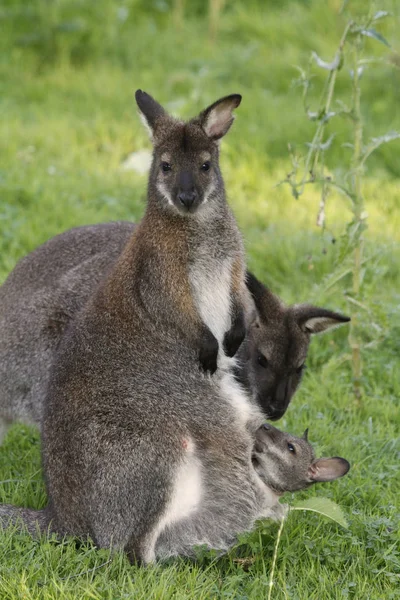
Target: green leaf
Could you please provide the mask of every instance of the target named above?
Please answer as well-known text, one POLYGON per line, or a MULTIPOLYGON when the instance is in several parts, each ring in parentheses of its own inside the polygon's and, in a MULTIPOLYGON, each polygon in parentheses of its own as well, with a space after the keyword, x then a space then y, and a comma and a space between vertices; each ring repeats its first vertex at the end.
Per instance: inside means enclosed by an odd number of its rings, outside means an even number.
POLYGON ((315 144, 314 144, 307 142, 306 145, 314 150, 320 150, 324 151, 328 149, 329 149, 335 136, 335 134, 331 134, 331 135, 323 144, 323 142, 315 144))
POLYGON ((386 17, 390 15, 391 14, 387 11, 379 10, 381 11, 377 11, 373 17, 372 20, 374 22, 381 19, 386 17))
POLYGON ((316 53, 317 52, 312 52, 312 57, 315 61, 318 66, 322 68, 327 70, 332 71, 339 68, 340 66, 340 53, 336 53, 335 57, 334 58, 330 63, 322 60, 316 53))
POLYGON ((311 511, 327 517, 347 529, 348 527, 348 523, 340 506, 328 498, 322 497, 311 497, 311 498, 298 502, 290 507, 290 510, 300 510, 311 511))
POLYGON ((390 45, 384 37, 378 32, 374 29, 372 28, 368 28, 370 29, 362 29, 360 33, 365 36, 373 38, 382 43, 388 47, 390 47, 390 45))

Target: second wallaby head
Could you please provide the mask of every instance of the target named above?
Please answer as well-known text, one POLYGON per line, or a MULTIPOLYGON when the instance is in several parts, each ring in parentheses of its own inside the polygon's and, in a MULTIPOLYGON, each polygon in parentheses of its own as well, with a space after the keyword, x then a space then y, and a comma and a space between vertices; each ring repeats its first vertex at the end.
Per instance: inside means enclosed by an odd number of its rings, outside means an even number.
POLYGON ((308 430, 304 431, 302 439, 281 431, 266 423, 257 430, 252 460, 255 468, 260 477, 268 487, 278 494, 304 489, 315 483, 332 481, 345 475, 350 470, 350 464, 344 458, 338 457, 315 459, 314 451, 308 440, 308 430))
POLYGON ((299 385, 305 368, 305 363, 312 334, 318 334, 350 321, 350 317, 308 304, 299 304, 291 306, 285 306, 282 301, 254 277, 251 273, 247 273, 247 286, 251 293, 257 309, 257 315, 252 324, 246 347, 247 356, 246 371, 250 379, 251 387, 256 390, 257 400, 269 420, 276 420, 282 417, 299 385))
POLYGON ((160 104, 145 92, 138 90, 136 94, 136 100, 145 124, 150 132, 154 148, 149 180, 149 199, 161 207, 180 215, 189 215, 224 199, 224 186, 219 167, 219 141, 228 131, 234 120, 233 110, 239 106, 241 99, 240 94, 233 94, 218 100, 189 122, 180 121, 169 115, 160 104))

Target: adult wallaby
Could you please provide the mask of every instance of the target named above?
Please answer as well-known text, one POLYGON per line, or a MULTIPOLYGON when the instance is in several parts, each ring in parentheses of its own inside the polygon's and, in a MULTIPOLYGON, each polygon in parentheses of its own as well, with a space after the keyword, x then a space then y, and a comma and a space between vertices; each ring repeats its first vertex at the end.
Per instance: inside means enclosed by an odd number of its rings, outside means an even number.
POLYGON ((247 273, 246 282, 256 306, 255 316, 245 342, 240 349, 240 356, 247 368, 237 369, 237 377, 254 395, 255 401, 263 408, 268 420, 277 420, 283 416, 302 379, 311 336, 315 334, 319 334, 350 321, 350 318, 339 313, 304 303, 287 306, 255 277, 251 273, 247 273))
MULTIPOLYGON (((13 421, 20 421, 40 425, 43 404, 52 363, 58 346, 67 326, 112 268, 131 237, 136 225, 128 222, 114 222, 75 228, 54 237, 22 259, 0 289, 0 428, 4 432, 13 421)), ((238 378, 246 387, 269 419, 274 420, 283 415, 300 382, 311 336, 348 321, 347 317, 318 307, 302 304, 288 307, 249 272, 246 281, 256 306, 253 319, 247 330, 246 340, 238 349, 236 372, 238 378)))
POLYGON ((49 502, 42 516, 57 533, 81 536, 90 535, 98 546, 124 548, 130 559, 146 563, 155 559, 158 538, 169 525, 187 526, 191 544, 207 540, 212 547, 223 547, 236 532, 248 530, 256 519, 268 513, 274 496, 257 474, 251 462, 255 432, 265 419, 225 365, 223 351, 218 358, 222 364, 211 377, 198 368, 198 346, 205 347, 212 336, 230 354, 244 332, 242 299, 246 294, 242 241, 232 215, 226 204, 218 162, 218 140, 229 129, 239 96, 230 96, 217 102, 187 123, 172 119, 149 95, 137 93, 137 102, 153 133, 154 146, 146 213, 112 269, 71 322, 61 340, 53 365, 46 395, 42 425, 43 462, 49 502), (193 541, 192 520, 196 519, 196 537, 193 541))
MULTIPOLYGON (((299 438, 279 430, 265 422, 256 432, 252 456, 253 467, 261 479, 271 492, 271 518, 278 518, 284 513, 287 507, 277 501, 286 492, 293 492, 304 489, 315 483, 332 481, 347 474, 350 468, 348 461, 339 457, 316 459, 311 445, 308 441, 308 430, 299 438)), ((156 556, 164 558, 179 554, 189 555, 193 553, 195 545, 199 543, 199 538, 196 530, 199 525, 203 528, 203 520, 207 518, 207 512, 168 526, 161 532, 156 545, 156 556)), ((7 505, 0 505, 0 524, 4 525, 25 522, 34 536, 38 528, 45 532, 49 524, 43 511, 32 511, 7 505)), ((234 536, 226 539, 225 549, 235 541, 234 536)), ((213 527, 215 517, 210 510, 210 527, 213 527)), ((204 538, 203 543, 208 544, 208 538, 204 538)))

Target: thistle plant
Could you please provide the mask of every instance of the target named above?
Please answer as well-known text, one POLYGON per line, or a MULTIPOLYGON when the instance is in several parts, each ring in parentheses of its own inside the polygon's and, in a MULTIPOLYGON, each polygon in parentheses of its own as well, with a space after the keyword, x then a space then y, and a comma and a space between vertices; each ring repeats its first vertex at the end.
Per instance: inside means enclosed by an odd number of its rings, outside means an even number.
MULTIPOLYGON (((367 218, 363 188, 366 162, 377 148, 390 141, 400 138, 400 132, 391 131, 379 137, 372 138, 367 144, 364 140, 361 95, 361 77, 368 66, 380 62, 381 59, 365 57, 365 39, 370 38, 389 47, 389 42, 375 29, 381 20, 390 16, 387 11, 370 11, 367 15, 347 22, 333 59, 327 63, 313 51, 307 69, 298 68, 300 76, 297 81, 301 86, 306 117, 316 125, 312 141, 307 144, 308 150, 304 156, 299 156, 289 147, 293 168, 282 183, 290 185, 293 196, 297 199, 305 192, 305 187, 311 184, 319 185, 321 192, 316 224, 325 229, 326 221, 325 207, 330 191, 334 189, 345 195, 350 202, 352 217, 342 237, 338 263, 342 265, 344 259, 351 255, 352 261, 351 273, 352 281, 351 289, 347 290, 346 295, 351 315, 351 323, 349 341, 352 356, 353 388, 356 400, 360 401, 362 394, 362 353, 363 343, 361 311, 369 309, 362 302, 363 275, 366 268, 366 260, 364 256, 364 235, 367 228, 367 218), (351 139, 345 145, 351 148, 352 154, 351 159, 347 164, 343 157, 339 175, 333 175, 328 169, 327 159, 335 134, 326 135, 327 126, 332 131, 331 121, 339 118, 349 119, 351 123, 351 139), (325 70, 327 74, 319 105, 315 111, 310 108, 309 93, 311 83, 312 71, 315 67, 325 70), (348 105, 335 97, 337 79, 341 76, 350 76, 352 84, 348 105)), ((335 278, 335 282, 349 274, 347 270, 335 278)))

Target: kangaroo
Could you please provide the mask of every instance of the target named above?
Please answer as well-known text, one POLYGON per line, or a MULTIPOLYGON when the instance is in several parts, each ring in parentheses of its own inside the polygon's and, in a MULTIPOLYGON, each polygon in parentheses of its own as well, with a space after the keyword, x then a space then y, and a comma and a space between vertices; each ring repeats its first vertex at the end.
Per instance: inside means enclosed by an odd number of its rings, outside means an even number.
MULTIPOLYGON (((347 474, 350 468, 348 461, 339 457, 316 459, 311 445, 308 441, 308 430, 299 438, 277 429, 268 423, 263 423, 255 433, 255 441, 252 453, 252 462, 255 470, 260 478, 272 493, 275 503, 272 503, 269 517, 278 518, 285 513, 287 506, 278 502, 280 496, 286 492, 293 492, 304 489, 315 483, 332 481, 347 474)), ((195 531, 199 520, 207 517, 203 514, 185 520, 180 523, 167 526, 157 539, 156 555, 160 558, 165 558, 179 554, 190 556, 194 551, 194 546, 200 541, 195 531)), ((49 524, 45 517, 44 511, 32 511, 28 509, 17 508, 9 505, 0 505, 0 525, 5 526, 25 522, 31 534, 36 535, 41 528, 44 533, 49 524)), ((230 544, 235 541, 233 535, 230 544)), ((211 518, 210 523, 215 519, 211 518)))
MULTIPOLYGON (((137 102, 153 134, 154 153, 149 179, 147 207, 143 218, 112 268, 69 324, 59 344, 49 378, 41 425, 43 465, 49 502, 41 519, 60 535, 90 536, 99 547, 124 549, 130 560, 145 564, 156 560, 158 539, 166 527, 196 518, 196 540, 190 532, 190 544, 207 542, 211 547, 223 547, 237 532, 249 530, 256 519, 268 513, 274 497, 251 465, 255 431, 266 419, 234 377, 227 357, 245 332, 243 309, 246 290, 241 237, 225 200, 218 162, 218 141, 232 124, 232 110, 240 103, 236 95, 219 100, 189 122, 174 121, 150 96, 137 93, 137 102), (199 347, 219 351, 219 367, 212 377, 199 368, 199 347), (220 348, 210 343, 210 331, 220 348)), ((24 513, 23 518, 31 519, 33 513, 24 513)))
MULTIPOLYGON (((51 367, 57 348, 68 325, 110 271, 134 232, 136 225, 129 222, 113 222, 74 228, 54 237, 22 259, 0 289, 0 427, 5 435, 8 426, 16 420, 40 426, 44 400, 51 367)), ((275 420, 283 416, 301 380, 311 336, 348 321, 346 316, 305 304, 288 307, 249 272, 246 282, 255 304, 254 316, 247 328, 247 334, 237 353, 236 377, 246 388, 269 420, 275 420)))

